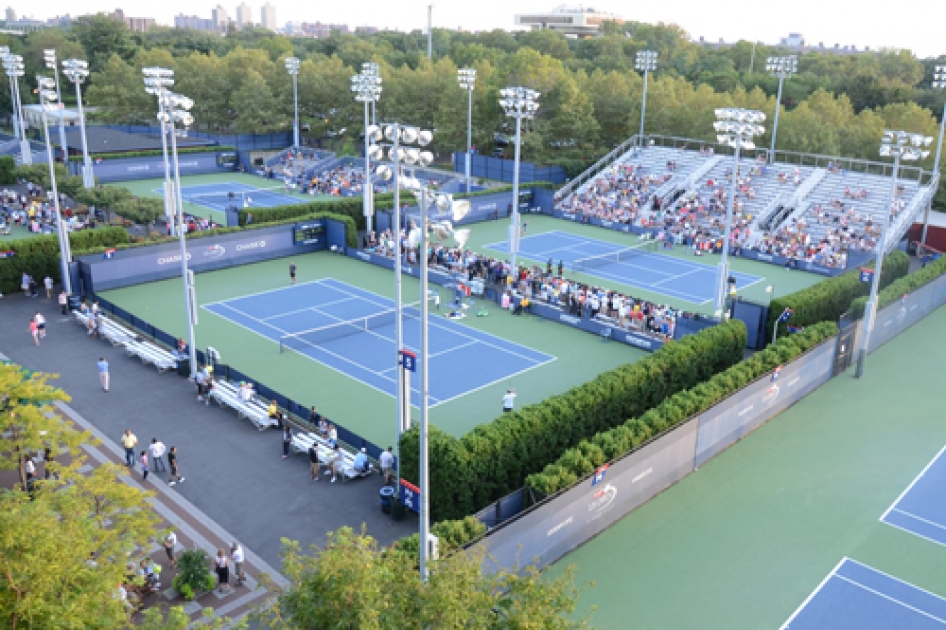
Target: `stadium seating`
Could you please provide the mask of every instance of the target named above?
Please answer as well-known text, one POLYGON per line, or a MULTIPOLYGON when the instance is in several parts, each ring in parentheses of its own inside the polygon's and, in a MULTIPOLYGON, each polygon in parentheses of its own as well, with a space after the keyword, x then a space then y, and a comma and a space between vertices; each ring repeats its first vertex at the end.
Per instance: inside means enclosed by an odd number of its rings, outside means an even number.
MULTIPOLYGON (((333 449, 327 440, 315 433, 295 432, 292 437, 291 446, 296 453, 307 453, 310 447, 315 445, 317 450, 319 459, 323 465, 327 463, 332 453, 333 449)), ((369 460, 368 470, 359 471, 354 468, 354 454, 344 449, 339 448, 342 460, 339 470, 343 480, 367 477, 377 470, 369 460)))

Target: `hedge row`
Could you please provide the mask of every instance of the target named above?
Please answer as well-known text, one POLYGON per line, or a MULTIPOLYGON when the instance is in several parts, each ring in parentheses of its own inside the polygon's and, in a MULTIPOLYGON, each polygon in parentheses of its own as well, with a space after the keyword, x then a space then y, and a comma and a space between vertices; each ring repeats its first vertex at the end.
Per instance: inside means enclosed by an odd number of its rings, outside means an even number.
MULTIPOLYGON (((0 259, 0 293, 7 293, 19 290, 23 272, 32 275, 40 282, 47 274, 57 282, 61 281, 59 262, 59 243, 57 234, 52 234, 0 243, 0 251, 11 251, 15 253, 12 257, 0 259)), ((112 226, 70 233, 70 243, 74 256, 98 248, 120 247, 128 243, 130 239, 124 228, 112 226)))
MULTIPOLYGON (((891 283, 878 294, 878 310, 901 299, 903 295, 908 294, 932 282, 946 273, 946 257, 942 257, 930 263, 925 267, 911 274, 905 276, 891 283)), ((868 297, 864 296, 857 299, 851 304, 850 313, 856 318, 861 318, 864 314, 868 297)))
MULTIPOLYGON (((787 325, 804 327, 825 321, 837 322, 841 315, 847 311, 856 298, 866 295, 870 292, 870 284, 861 282, 858 269, 845 274, 824 280, 810 287, 772 300, 767 328, 769 337, 778 318, 786 307, 793 309, 794 313, 788 322, 779 324, 779 337, 787 332, 787 325)), ((909 271, 910 260, 908 255, 900 251, 894 251, 885 258, 881 278, 881 288, 885 287, 893 281, 906 275, 909 271)))
MULTIPOLYGON (((635 417, 656 406, 669 396, 695 385, 742 360, 747 331, 741 321, 732 321, 667 344, 659 351, 633 364, 627 364, 601 374, 591 381, 513 413, 504 414, 489 424, 479 426, 458 440, 430 426, 428 433, 429 469, 432 475, 431 515, 434 520, 461 518, 474 512, 523 485, 527 476, 539 471, 583 439, 624 423, 628 417, 635 417)), ((416 427, 402 435, 400 447, 402 476, 416 483, 418 479, 418 433, 416 427)))
POLYGON ((807 328, 800 333, 780 338, 775 344, 690 389, 683 390, 668 398, 659 405, 615 428, 602 432, 566 451, 556 462, 549 465, 541 472, 529 476, 526 481, 527 486, 547 496, 569 487, 591 473, 603 464, 622 457, 644 443, 714 405, 772 371, 776 367, 794 359, 838 333, 835 322, 824 322, 807 328))
MULTIPOLYGON (((163 149, 153 149, 151 150, 145 150, 122 152, 100 153, 95 155, 96 160, 100 159, 104 160, 133 158, 163 156, 163 149)), ((231 152, 235 152, 237 149, 231 146, 205 146, 201 147, 192 147, 178 148, 177 152, 181 155, 188 154, 231 152)))
MULTIPOLYGON (((448 554, 462 547, 486 533, 488 527, 472 515, 459 520, 443 521, 434 524, 430 529, 431 533, 439 538, 439 548, 441 554, 448 554)), ((400 552, 409 554, 415 557, 419 557, 419 534, 415 533, 398 541, 392 548, 400 552)))

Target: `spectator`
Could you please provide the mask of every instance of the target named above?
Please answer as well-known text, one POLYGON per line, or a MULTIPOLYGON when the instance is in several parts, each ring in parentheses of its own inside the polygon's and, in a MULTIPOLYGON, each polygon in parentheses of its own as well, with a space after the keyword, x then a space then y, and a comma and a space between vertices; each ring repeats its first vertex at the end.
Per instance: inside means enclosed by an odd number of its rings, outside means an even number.
POLYGON ((132 433, 130 429, 127 429, 125 433, 122 435, 121 442, 125 450, 126 462, 127 467, 131 468, 134 466, 135 452, 135 447, 138 442, 137 437, 132 433))
POLYGON ((392 450, 392 447, 389 446, 387 450, 383 452, 380 457, 379 462, 381 469, 381 473, 385 484, 389 484, 393 474, 394 462, 394 458, 392 450))
POLYGON ((292 441, 292 433, 291 428, 288 424, 284 424, 283 429, 283 452, 282 459, 288 458, 290 446, 292 441))
POLYGON ((61 309, 61 315, 68 315, 68 295, 63 289, 58 297, 58 303, 61 309))
POLYGON ((44 279, 44 286, 46 290, 47 299, 52 299, 53 295, 53 286, 54 286, 52 278, 48 274, 44 279))
POLYGON ((177 567, 177 562, 174 555, 176 545, 178 540, 176 534, 170 530, 163 540, 163 545, 171 567, 177 567))
POLYGON ((331 452, 328 457, 327 466, 329 470, 325 471, 327 475, 330 471, 332 475, 331 482, 335 483, 337 479, 337 472, 342 458, 339 446, 336 443, 333 447, 331 452))
POLYGON ((241 545, 237 542, 233 542, 231 549, 231 555, 234 565, 234 570, 237 580, 237 586, 241 586, 245 582, 245 577, 243 569, 244 567, 244 552, 241 545))
POLYGON ((217 555, 214 560, 216 573, 218 578, 218 586, 221 593, 225 594, 231 592, 232 589, 229 585, 229 561, 224 553, 223 549, 219 549, 217 555))
POLYGON ((353 463, 354 470, 358 473, 366 473, 369 469, 369 461, 366 452, 366 448, 362 447, 355 457, 353 463))
POLYGON ((313 442, 308 449, 308 453, 310 461, 310 473, 313 481, 318 482, 319 480, 318 476, 319 474, 320 462, 318 452, 318 446, 317 442, 313 442))
POLYGON ((142 475, 144 480, 148 480, 147 479, 149 472, 149 468, 148 455, 147 451, 144 450, 140 452, 140 460, 142 475))
POLYGON ((152 442, 149 446, 149 452, 153 468, 155 472, 166 472, 167 470, 163 460, 163 457, 167 450, 165 444, 153 437, 152 442))

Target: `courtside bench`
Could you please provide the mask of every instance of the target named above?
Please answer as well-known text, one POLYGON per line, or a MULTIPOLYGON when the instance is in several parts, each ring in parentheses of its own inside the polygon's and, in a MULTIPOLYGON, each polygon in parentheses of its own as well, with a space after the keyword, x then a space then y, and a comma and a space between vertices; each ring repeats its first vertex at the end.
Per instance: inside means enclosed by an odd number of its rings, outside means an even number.
MULTIPOLYGON (((296 432, 292 436, 291 446, 297 453, 307 453, 311 445, 316 445, 319 460, 323 464, 327 463, 333 450, 326 439, 314 433, 296 432)), ((340 448, 342 460, 339 470, 344 481, 345 480, 367 477, 378 470, 370 460, 366 471, 357 471, 354 467, 355 454, 340 448)))
POLYGON ((269 418, 267 408, 259 402, 253 401, 247 402, 240 399, 238 389, 233 385, 223 380, 213 380, 213 386, 208 395, 221 406, 226 406, 235 410, 239 417, 248 419, 261 431, 271 427, 278 426, 278 422, 273 418, 269 418))

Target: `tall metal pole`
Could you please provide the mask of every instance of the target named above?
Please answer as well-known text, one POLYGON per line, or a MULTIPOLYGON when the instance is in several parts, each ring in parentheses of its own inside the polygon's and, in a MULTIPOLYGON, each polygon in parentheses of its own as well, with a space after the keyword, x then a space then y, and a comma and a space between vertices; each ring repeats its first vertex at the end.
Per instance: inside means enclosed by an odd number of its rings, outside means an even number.
POLYGON ((901 156, 899 152, 894 155, 894 162, 891 189, 880 240, 878 246, 871 288, 870 296, 865 308, 865 313, 863 333, 863 341, 858 355, 855 376, 859 378, 863 377, 867 354, 869 350, 869 340, 876 316, 877 300, 886 247, 886 238, 892 209, 895 199, 898 173, 901 156))
POLYGON ((719 277, 717 291, 716 310, 721 312, 725 307, 725 297, 729 265, 728 261, 732 216, 733 216, 736 186, 738 176, 741 141, 741 134, 735 134, 736 140, 733 171, 727 208, 722 255, 718 270, 719 277))
POLYGON ((52 147, 49 136, 49 131, 45 105, 41 93, 40 97, 48 164, 51 184, 54 200, 54 208, 56 216, 58 236, 61 254, 60 259, 62 283, 63 290, 68 294, 72 294, 71 278, 69 272, 70 254, 68 241, 69 237, 61 213, 57 185, 54 169, 55 162, 53 158, 52 147))
MULTIPOLYGON (((944 137, 944 130, 946 130, 946 104, 944 104, 944 109, 941 121, 938 143, 934 161, 933 173, 934 177, 941 174, 939 170, 944 137)), ((932 203, 932 198, 927 205, 925 211, 924 220, 921 238, 921 243, 926 244, 929 221, 929 215, 932 203)), ((939 186, 944 185, 940 181, 939 186)))
POLYGON ((165 216, 171 226, 171 234, 176 235, 181 227, 177 221, 175 185, 171 177, 170 158, 167 140, 168 126, 164 119, 165 113, 163 93, 159 93, 158 98, 160 118, 162 153, 163 158, 165 175, 164 196, 165 216))
POLYGON ((365 99, 364 104, 364 175, 365 180, 363 191, 363 212, 366 219, 366 226, 369 233, 372 229, 372 218, 373 210, 372 205, 373 189, 370 178, 369 154, 368 150, 369 146, 368 130, 369 124, 369 102, 365 99))
POLYGON ((643 92, 642 103, 642 107, 639 136, 639 146, 643 148, 644 136, 644 131, 646 107, 648 80, 648 76, 649 72, 645 69, 644 74, 643 92))
POLYGON ((12 112, 12 120, 15 139, 21 140, 20 127, 18 119, 18 114, 15 96, 14 85, 15 77, 7 75, 10 83, 11 104, 12 112))
POLYGON ((420 265, 420 290, 421 296, 420 305, 421 329, 419 353, 420 365, 420 428, 419 432, 420 450, 420 459, 419 482, 421 490, 420 509, 420 577, 425 582, 428 576, 429 532, 429 517, 430 489, 428 463, 428 325, 428 302, 427 298, 428 282, 427 241, 427 190, 422 188, 420 204, 421 216, 419 251, 420 265))
POLYGON ((516 130, 516 141, 514 155, 514 168, 513 193, 511 224, 510 244, 512 272, 517 274, 517 256, 519 247, 520 233, 519 200, 519 176, 521 137, 522 99, 520 98, 517 103, 516 130))
POLYGON ((777 98, 771 143, 771 147, 768 158, 768 163, 770 164, 774 163, 777 132, 778 126, 782 94, 783 82, 784 78, 781 76, 779 77, 777 98))
POLYGON ((53 65, 56 89, 57 97, 57 105, 59 116, 59 131, 60 143, 63 153, 63 163, 68 162, 68 146, 66 140, 64 117, 64 108, 61 95, 59 75, 59 69, 54 60, 53 65))
POLYGON ((294 127, 293 131, 294 143, 294 147, 298 148, 301 146, 300 141, 300 127, 298 103, 298 90, 297 83, 298 75, 294 73, 292 74, 293 82, 294 108, 294 127))
POLYGON ((194 323, 194 317, 196 313, 196 306, 192 300, 192 293, 189 279, 185 232, 186 232, 184 225, 179 166, 174 121, 171 117, 172 106, 169 104, 167 111, 169 118, 168 126, 171 139, 172 158, 174 163, 174 168, 177 208, 178 233, 180 249, 181 267, 185 299, 185 306, 187 313, 189 357, 190 361, 190 378, 195 379, 197 371, 196 346, 194 323))
MULTIPOLYGON (((20 114, 21 142, 21 160, 22 164, 27 165, 32 164, 32 149, 26 133, 27 127, 23 114, 23 109, 18 80, 18 77, 14 83, 17 107, 20 114)), ((48 130, 44 133, 48 137, 48 130)))
POLYGON ((471 170, 472 148, 472 87, 466 91, 468 91, 468 119, 465 164, 466 192, 468 195, 471 191, 471 170))
MULTIPOLYGON (((394 206, 392 230, 395 247, 394 267, 395 287, 395 313, 396 351, 400 352, 403 348, 402 278, 402 255, 400 237, 401 214, 400 209, 399 180, 400 161, 399 156, 400 126, 397 122, 392 125, 394 131, 393 150, 394 172, 393 176, 394 190, 394 206)), ((402 433, 409 429, 410 421, 408 411, 410 407, 410 396, 407 392, 407 401, 404 400, 404 370, 400 368, 396 371, 398 375, 397 390, 397 416, 398 424, 397 437, 398 459, 400 463, 400 441, 402 433)))
POLYGON ((432 13, 433 5, 428 5, 428 50, 427 48, 428 59, 432 61, 432 13))
POLYGON ((88 147, 81 90, 81 81, 77 80, 75 83, 80 125, 80 129, 83 157, 83 166, 82 170, 83 176, 83 186, 91 189, 94 185, 94 174, 88 150, 88 147))

